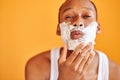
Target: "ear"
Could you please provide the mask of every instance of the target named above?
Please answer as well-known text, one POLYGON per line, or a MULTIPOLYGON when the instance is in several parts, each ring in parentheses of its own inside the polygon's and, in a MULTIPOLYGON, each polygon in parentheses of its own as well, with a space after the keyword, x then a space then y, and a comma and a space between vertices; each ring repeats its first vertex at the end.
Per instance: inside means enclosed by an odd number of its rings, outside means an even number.
POLYGON ((98 23, 96 34, 97 32, 97 34, 101 33, 101 26, 99 22, 98 23))
POLYGON ((61 34, 59 23, 57 26, 56 33, 59 37, 61 34))

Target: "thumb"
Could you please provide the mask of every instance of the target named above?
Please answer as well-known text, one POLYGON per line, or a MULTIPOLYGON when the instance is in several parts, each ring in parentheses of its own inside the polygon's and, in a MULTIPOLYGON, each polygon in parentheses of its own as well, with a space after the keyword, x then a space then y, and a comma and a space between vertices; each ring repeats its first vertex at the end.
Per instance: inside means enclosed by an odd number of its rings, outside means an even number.
POLYGON ((62 49, 60 54, 59 63, 62 63, 66 61, 67 51, 67 47, 66 43, 63 47, 63 49, 62 49))

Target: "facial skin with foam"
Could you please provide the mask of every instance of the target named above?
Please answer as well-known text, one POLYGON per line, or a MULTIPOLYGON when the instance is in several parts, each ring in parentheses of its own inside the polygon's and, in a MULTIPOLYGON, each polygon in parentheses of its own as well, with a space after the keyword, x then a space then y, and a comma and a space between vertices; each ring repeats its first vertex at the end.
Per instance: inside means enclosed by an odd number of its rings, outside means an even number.
POLYGON ((94 42, 96 37, 96 33, 98 24, 97 22, 93 22, 89 24, 89 25, 85 27, 84 25, 82 26, 76 26, 70 25, 64 22, 62 23, 60 23, 61 35, 62 39, 65 44, 68 44, 68 48, 69 50, 73 50, 82 42, 87 43, 91 42, 94 44, 96 43, 94 42), (83 36, 77 39, 71 39, 71 32, 73 31, 77 31, 75 30, 82 32, 83 34, 83 36))

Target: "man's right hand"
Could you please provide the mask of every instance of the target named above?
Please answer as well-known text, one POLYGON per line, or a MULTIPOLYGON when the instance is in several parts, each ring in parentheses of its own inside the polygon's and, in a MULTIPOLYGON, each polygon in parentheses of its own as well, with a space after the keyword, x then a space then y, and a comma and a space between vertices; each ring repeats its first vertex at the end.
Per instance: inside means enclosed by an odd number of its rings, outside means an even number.
POLYGON ((58 80, 80 80, 82 76, 83 76, 87 69, 89 65, 92 61, 95 55, 95 52, 93 51, 93 47, 92 43, 90 43, 86 45, 83 43, 81 43, 70 55, 67 59, 66 56, 67 58, 67 48, 66 44, 61 52, 60 57, 58 61, 58 65, 59 71, 58 80))

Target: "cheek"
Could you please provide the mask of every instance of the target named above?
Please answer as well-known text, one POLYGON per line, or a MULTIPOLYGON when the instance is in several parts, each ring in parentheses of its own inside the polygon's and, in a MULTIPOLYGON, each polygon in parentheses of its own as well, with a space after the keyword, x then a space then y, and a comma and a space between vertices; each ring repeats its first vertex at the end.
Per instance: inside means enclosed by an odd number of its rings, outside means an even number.
POLYGON ((86 20, 88 21, 84 21, 84 26, 86 27, 93 22, 96 22, 96 20, 86 20))
POLYGON ((64 22, 64 17, 65 16, 61 15, 59 17, 59 23, 60 23, 64 22))
POLYGON ((59 37, 61 34, 61 32, 59 24, 57 26, 56 33, 59 37))
POLYGON ((59 21, 59 23, 61 23, 65 21, 63 18, 60 18, 59 21))

